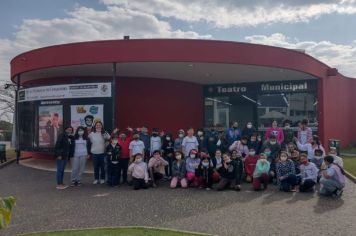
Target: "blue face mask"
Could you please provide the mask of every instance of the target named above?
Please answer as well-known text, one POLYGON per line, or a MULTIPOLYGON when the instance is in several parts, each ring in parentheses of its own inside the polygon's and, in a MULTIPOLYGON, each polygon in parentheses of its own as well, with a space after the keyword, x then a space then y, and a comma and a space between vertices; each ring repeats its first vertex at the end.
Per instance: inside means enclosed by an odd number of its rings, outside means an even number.
POLYGON ((270 156, 271 152, 265 152, 265 154, 267 157, 270 156))

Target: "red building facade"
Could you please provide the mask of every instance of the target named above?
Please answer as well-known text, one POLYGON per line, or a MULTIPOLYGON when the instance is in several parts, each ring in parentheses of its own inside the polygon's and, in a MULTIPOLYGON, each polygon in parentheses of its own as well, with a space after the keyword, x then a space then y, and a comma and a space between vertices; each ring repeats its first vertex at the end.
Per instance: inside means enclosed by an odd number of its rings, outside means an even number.
POLYGON ((40 106, 54 104, 63 107, 63 124, 67 124, 73 114, 72 105, 102 104, 105 126, 110 130, 113 125, 122 128, 146 125, 150 128, 156 127, 174 133, 181 128, 193 127, 199 128, 221 123, 226 124, 233 120, 240 120, 242 126, 248 119, 263 132, 265 117, 272 114, 282 114, 286 119, 292 117, 293 122, 302 117, 312 117, 317 124, 315 128, 325 145, 330 138, 340 139, 343 147, 356 139, 356 115, 355 102, 356 80, 344 76, 328 66, 303 52, 268 46, 243 43, 205 40, 155 39, 145 40, 121 40, 86 42, 52 46, 23 53, 15 57, 11 62, 11 74, 13 82, 20 82, 23 91, 44 86, 73 85, 107 83, 112 86, 111 96, 97 99, 89 96, 78 99, 68 97, 24 100, 19 107, 26 107, 27 120, 19 124, 24 127, 20 135, 34 139, 28 143, 24 142, 23 149, 27 150, 48 151, 39 147, 40 106), (304 104, 296 101, 304 98, 304 104))

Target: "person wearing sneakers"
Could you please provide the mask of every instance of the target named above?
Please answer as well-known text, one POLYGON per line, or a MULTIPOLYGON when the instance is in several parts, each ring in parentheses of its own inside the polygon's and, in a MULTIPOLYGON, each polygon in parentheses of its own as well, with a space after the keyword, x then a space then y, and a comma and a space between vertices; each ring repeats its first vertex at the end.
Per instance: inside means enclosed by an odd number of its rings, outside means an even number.
POLYGON ((100 178, 100 184, 104 184, 105 182, 105 157, 106 159, 105 149, 106 147, 105 142, 110 139, 110 136, 104 129, 102 122, 98 121, 99 122, 96 122, 93 128, 93 131, 89 134, 88 138, 89 138, 90 153, 92 157, 93 161, 94 175, 94 180, 93 184, 98 184, 99 182, 99 176, 100 178))
POLYGON ((57 181, 57 186, 56 188, 61 190, 66 188, 69 187, 63 184, 64 175, 64 171, 68 160, 73 157, 74 153, 74 138, 72 137, 73 129, 71 126, 65 128, 65 132, 61 134, 60 135, 57 139, 55 146, 55 156, 57 159, 56 163, 57 165, 57 175, 56 173, 57 181))
POLYGON ((325 167, 321 169, 322 178, 320 180, 320 195, 339 197, 342 195, 344 187, 346 182, 345 171, 338 165, 334 163, 334 158, 329 155, 324 158, 325 166, 325 167))
POLYGON ((84 172, 86 164, 86 161, 89 157, 88 153, 89 153, 87 129, 83 126, 79 126, 76 131, 76 132, 74 136, 74 154, 73 158, 71 158, 72 171, 71 176, 71 182, 72 180, 71 186, 81 186, 81 179, 82 175, 84 172))

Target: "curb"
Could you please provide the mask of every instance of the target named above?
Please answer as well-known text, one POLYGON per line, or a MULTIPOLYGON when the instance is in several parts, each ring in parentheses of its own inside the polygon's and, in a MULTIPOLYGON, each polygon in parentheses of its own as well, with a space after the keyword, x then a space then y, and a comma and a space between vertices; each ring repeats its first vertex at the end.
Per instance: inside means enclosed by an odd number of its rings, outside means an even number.
POLYGON ((352 174, 345 170, 343 171, 345 171, 345 175, 354 183, 356 183, 356 177, 352 175, 352 174))
POLYGON ((16 159, 11 159, 13 160, 10 160, 6 162, 0 164, 0 169, 3 168, 8 165, 13 164, 11 163, 16 162, 16 159))
POLYGON ((340 156, 351 157, 355 157, 356 155, 356 153, 340 153, 340 156))

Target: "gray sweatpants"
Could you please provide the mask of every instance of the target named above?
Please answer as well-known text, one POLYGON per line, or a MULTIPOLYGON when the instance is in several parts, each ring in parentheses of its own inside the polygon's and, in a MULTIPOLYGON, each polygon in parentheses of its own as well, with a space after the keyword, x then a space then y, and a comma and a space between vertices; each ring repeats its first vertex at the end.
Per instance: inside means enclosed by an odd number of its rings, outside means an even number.
POLYGON ((75 156, 72 158, 71 159, 72 170, 71 177, 71 181, 81 181, 81 177, 84 172, 86 164, 87 156, 85 155, 83 156, 75 156))

